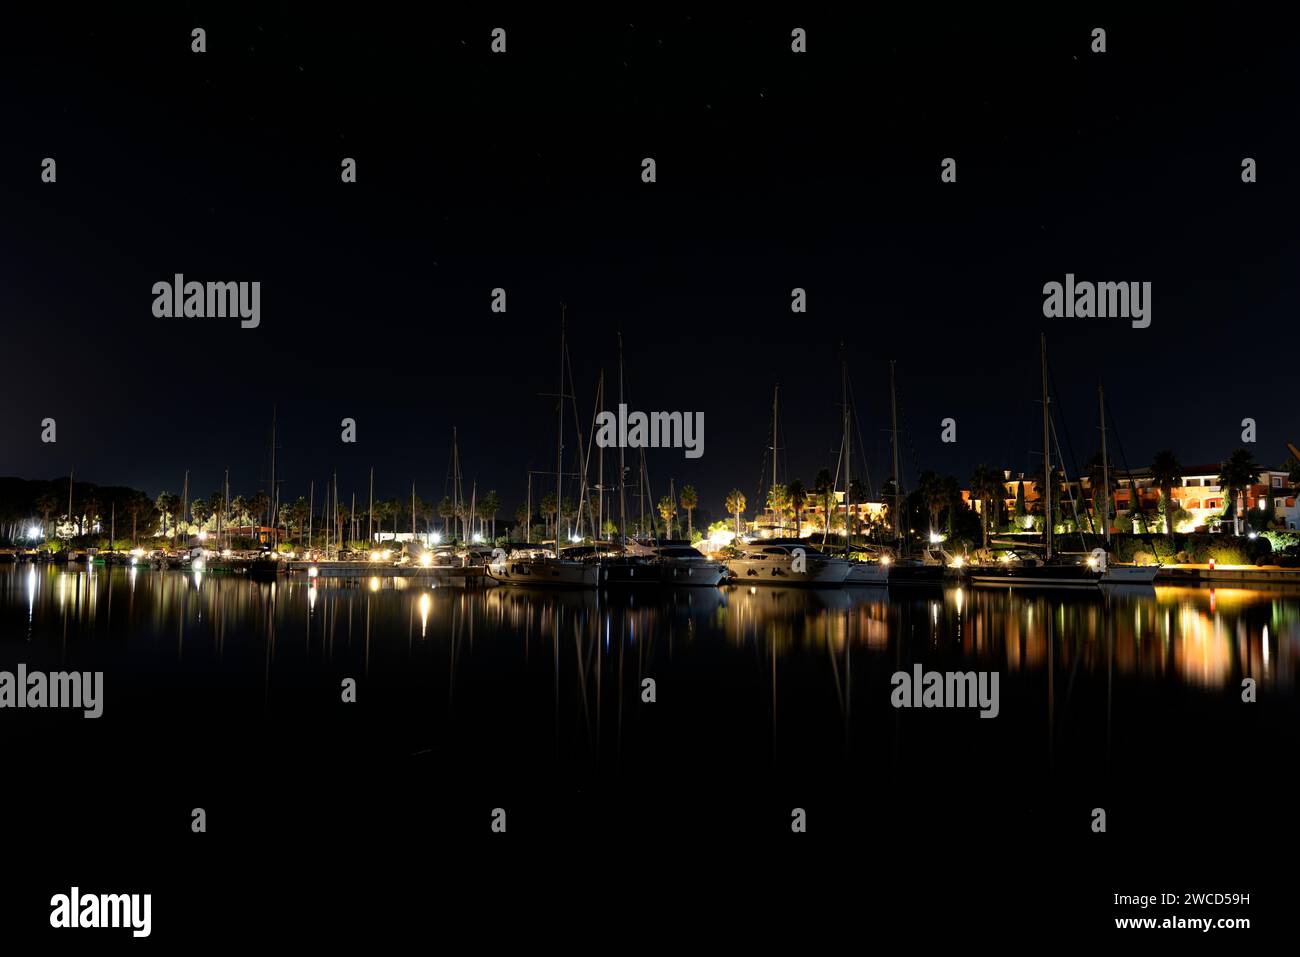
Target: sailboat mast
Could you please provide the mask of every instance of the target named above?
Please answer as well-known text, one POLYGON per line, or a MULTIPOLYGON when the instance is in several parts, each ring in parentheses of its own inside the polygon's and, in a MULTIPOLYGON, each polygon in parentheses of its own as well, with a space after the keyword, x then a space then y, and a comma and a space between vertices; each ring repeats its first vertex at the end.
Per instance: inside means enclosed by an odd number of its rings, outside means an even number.
POLYGON ((1106 437, 1106 428, 1103 386, 1098 386, 1099 402, 1103 475, 1103 499, 1105 514, 1103 521, 1104 533, 1104 540, 1108 546, 1110 542, 1110 499, 1106 437))
MULTIPOLYGON (((604 518, 603 512, 604 502, 603 467, 603 447, 598 445, 598 476, 597 480, 598 498, 598 504, 595 529, 592 538, 600 539, 603 534, 604 518)), ((598 411, 604 402, 604 377, 603 369, 599 373, 597 407, 598 411)))
POLYGON ((772 500, 773 510, 773 518, 776 519, 776 507, 777 465, 779 393, 779 382, 774 388, 773 411, 772 482, 768 497, 772 500))
POLYGON ((893 466, 894 496, 894 507, 892 511, 894 540, 899 541, 901 537, 900 511, 901 507, 901 481, 899 473, 899 456, 896 401, 895 362, 891 359, 890 364, 891 418, 891 438, 893 466))
POLYGON ((562 448, 565 339, 566 309, 562 304, 561 333, 559 359, 560 372, 557 405, 557 454, 555 518, 555 556, 558 560, 560 554, 560 536, 562 481, 562 448))
POLYGON ((1043 495, 1044 507, 1045 557, 1050 560, 1052 553, 1052 524, 1051 465, 1049 423, 1050 419, 1045 332, 1040 337, 1040 348, 1042 387, 1044 478, 1043 495))
MULTIPOLYGON (((845 451, 845 554, 847 558, 851 553, 852 511, 851 484, 851 461, 852 457, 850 412, 848 403, 847 380, 847 360, 842 358, 842 380, 844 436, 842 443, 845 451)), ((829 512, 825 518, 829 527, 830 519, 829 512)))
MULTIPOLYGON (((620 536, 621 552, 626 553, 626 518, 625 485, 624 443, 620 437, 619 446, 619 496, 620 536)), ((621 417, 624 402, 623 361, 623 351, 621 331, 618 336, 619 368, 619 412, 621 417)))

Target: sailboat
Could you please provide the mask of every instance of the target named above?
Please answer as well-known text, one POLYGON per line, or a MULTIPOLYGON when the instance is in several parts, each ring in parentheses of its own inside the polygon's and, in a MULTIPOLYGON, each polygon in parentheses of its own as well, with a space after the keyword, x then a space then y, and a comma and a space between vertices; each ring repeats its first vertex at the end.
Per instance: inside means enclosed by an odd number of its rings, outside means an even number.
MULTIPOLYGON (((1106 552, 1102 551, 1100 560, 1103 572, 1101 585, 1135 585, 1139 586, 1152 585, 1161 568, 1159 564, 1147 566, 1107 563, 1105 557, 1106 552)), ((1104 502, 1109 502, 1110 489, 1106 440, 1104 393, 1100 384, 1098 388, 1102 445, 1103 483, 1104 502)), ((1108 545, 1110 541, 1110 524, 1107 520, 1104 530, 1105 540, 1108 545)))
MULTIPOLYGON (((912 558, 905 555, 893 557, 882 556, 881 563, 885 568, 887 584, 894 586, 921 585, 926 586, 942 584, 946 576, 946 567, 927 552, 923 559, 912 558)), ((905 551, 905 541, 901 524, 902 512, 902 491, 899 460, 899 443, 897 413, 897 393, 894 363, 891 359, 890 366, 891 409, 891 436, 894 483, 894 503, 891 513, 893 528, 893 536, 901 551, 905 551)))
POLYGON ((562 557, 559 543, 562 517, 563 433, 565 386, 566 335, 564 311, 562 306, 560 348, 560 386, 557 400, 558 408, 555 513, 555 539, 553 551, 549 554, 542 550, 529 548, 506 556, 497 551, 497 557, 487 563, 486 572, 489 577, 504 585, 538 585, 552 587, 596 588, 600 579, 600 563, 562 557))
POLYGON ((1051 429, 1045 333, 1040 337, 1040 355, 1042 387, 1044 477, 1042 496, 1044 507, 1044 556, 1042 560, 1034 558, 1016 562, 1005 562, 997 566, 972 569, 970 577, 972 584, 986 586, 1056 588, 1095 588, 1106 571, 1106 552, 1102 549, 1095 549, 1083 560, 1063 555, 1053 557, 1051 429))

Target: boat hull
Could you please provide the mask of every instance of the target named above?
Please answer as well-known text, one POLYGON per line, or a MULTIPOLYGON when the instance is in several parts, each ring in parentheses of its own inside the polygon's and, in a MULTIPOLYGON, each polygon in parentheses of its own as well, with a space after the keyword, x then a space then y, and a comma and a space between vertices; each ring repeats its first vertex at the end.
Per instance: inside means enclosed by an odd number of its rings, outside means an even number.
POLYGON ((1011 567, 988 570, 971 571, 970 584, 981 587, 1009 587, 1055 589, 1062 588, 1096 588, 1102 577, 1101 572, 1084 566, 1064 566, 1059 566, 1011 567))
POLYGON ((1153 585, 1155 580, 1162 567, 1158 565, 1141 566, 1121 565, 1109 565, 1101 580, 1102 585, 1153 585))
POLYGON ((806 570, 799 572, 794 571, 792 563, 742 559, 737 559, 726 562, 727 570, 736 584, 789 586, 794 585, 836 585, 844 583, 850 571, 849 562, 814 560, 808 561, 806 570))
POLYGON ((596 588, 600 583, 600 565, 596 563, 531 559, 512 559, 487 565, 487 576, 503 585, 550 587, 596 588))

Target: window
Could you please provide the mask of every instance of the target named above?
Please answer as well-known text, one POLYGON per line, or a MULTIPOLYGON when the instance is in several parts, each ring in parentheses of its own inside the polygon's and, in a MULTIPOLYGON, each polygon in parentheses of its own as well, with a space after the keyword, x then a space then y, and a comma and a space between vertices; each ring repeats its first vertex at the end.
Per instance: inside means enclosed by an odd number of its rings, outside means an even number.
POLYGON ((1282 485, 1282 477, 1279 475, 1273 475, 1272 478, 1272 487, 1276 488, 1280 488, 1282 485))

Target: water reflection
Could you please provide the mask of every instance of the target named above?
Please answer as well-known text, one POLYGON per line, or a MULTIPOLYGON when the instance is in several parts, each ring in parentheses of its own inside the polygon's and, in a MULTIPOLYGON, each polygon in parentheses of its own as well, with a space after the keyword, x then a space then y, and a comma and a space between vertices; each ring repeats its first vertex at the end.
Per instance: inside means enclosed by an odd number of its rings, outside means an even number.
MULTIPOLYGON (((502 732, 530 742, 545 731, 553 757, 571 748, 619 763, 631 742, 671 735, 666 747, 724 749, 760 730, 768 756, 780 762, 801 749, 816 751, 826 734, 845 755, 884 741, 899 749, 904 718, 885 707, 890 672, 920 662, 929 667, 1000 671, 1011 700, 998 720, 1053 748, 1060 734, 1084 720, 1109 747, 1117 702, 1131 710, 1182 688, 1208 701, 1234 701, 1242 677, 1252 677, 1262 689, 1293 694, 1300 630, 1300 593, 1162 588, 1059 595, 958 588, 909 594, 873 589, 671 589, 655 594, 436 587, 409 578, 308 579, 262 584, 212 571, 187 573, 134 567, 85 570, 30 566, 0 570, 0 635, 27 634, 29 647, 0 643, 0 668, 28 659, 43 647, 69 667, 88 654, 142 683, 203 682, 224 691, 259 685, 263 707, 298 688, 327 686, 341 675, 361 674, 393 693, 386 700, 423 708, 418 734, 474 735, 502 732), (656 682, 658 712, 646 711, 647 678, 656 682)), ((1168 716, 1139 713, 1154 728, 1168 716)))

